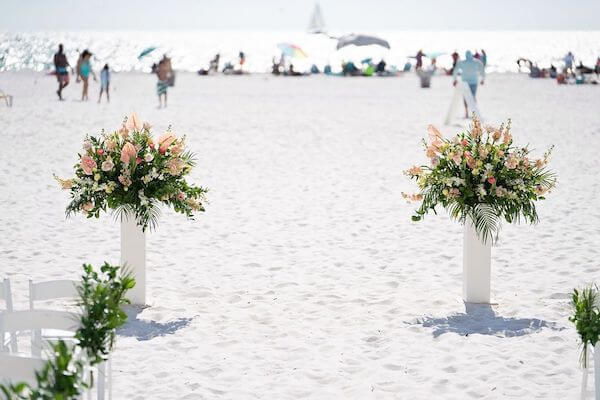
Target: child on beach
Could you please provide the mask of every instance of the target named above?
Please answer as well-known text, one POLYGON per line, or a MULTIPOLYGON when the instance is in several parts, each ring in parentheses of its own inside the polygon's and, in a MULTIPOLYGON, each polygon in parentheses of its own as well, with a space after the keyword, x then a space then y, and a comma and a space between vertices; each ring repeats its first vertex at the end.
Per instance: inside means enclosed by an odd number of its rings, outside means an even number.
POLYGON ((164 97, 164 107, 168 106, 167 105, 167 89, 169 85, 169 80, 168 82, 169 74, 169 66, 163 59, 159 63, 157 70, 157 75, 158 79, 157 86, 157 93, 159 100, 159 109, 163 106, 162 98, 164 97))
POLYGON ((106 64, 103 68, 100 73, 100 80, 101 84, 99 97, 98 102, 100 104, 103 92, 107 92, 106 93, 107 102, 110 102, 109 90, 110 80, 110 73, 108 64, 106 64))
POLYGON ((83 82, 82 97, 82 101, 88 101, 88 95, 89 77, 91 73, 95 82, 97 80, 96 76, 92 69, 90 60, 92 53, 85 49, 81 55, 81 62, 79 65, 78 71, 79 77, 83 82))

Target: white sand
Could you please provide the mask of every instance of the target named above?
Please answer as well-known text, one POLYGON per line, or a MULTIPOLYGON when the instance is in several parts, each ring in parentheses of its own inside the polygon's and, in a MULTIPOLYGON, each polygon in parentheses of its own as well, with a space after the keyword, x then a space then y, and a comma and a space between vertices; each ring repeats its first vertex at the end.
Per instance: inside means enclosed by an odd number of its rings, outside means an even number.
MULTIPOLYGON (((467 315, 461 299, 462 228, 442 213, 417 224, 409 221, 413 208, 401 199, 401 192, 415 189, 401 171, 424 158, 419 144, 428 123, 441 124, 452 93, 449 78, 434 78, 432 90, 420 90, 415 75, 394 79, 289 78, 253 77, 209 78, 180 74, 166 110, 156 110, 155 79, 149 75, 114 75, 113 103, 95 105, 98 84, 92 83, 90 103, 78 102, 80 86, 67 87, 65 103, 56 101, 54 78, 30 73, 2 73, 0 87, 16 96, 13 109, 0 108, 0 205, 0 274, 12 278, 16 307, 27 308, 27 279, 77 278, 82 262, 119 261, 119 227, 108 215, 98 220, 63 217, 68 198, 53 181, 52 173, 69 176, 84 134, 117 127, 123 116, 135 110, 159 132, 172 123, 174 132, 186 135, 200 162, 193 175, 195 182, 210 187, 208 211, 192 222, 165 209, 158 229, 148 238, 148 294, 150 306, 125 328, 114 354, 115 399, 423 399, 516 398, 572 399, 578 397, 580 378, 578 337, 568 320, 571 289, 598 278, 600 223, 598 176, 600 141, 600 87, 560 87, 550 80, 530 80, 523 76, 491 76, 480 91, 480 109, 490 123, 512 116, 516 142, 544 149, 554 142, 557 148, 551 165, 559 175, 559 187, 539 208, 542 223, 537 226, 505 226, 493 252, 492 291, 495 315, 483 310, 467 315)), ((441 127, 444 133, 454 133, 457 127, 441 127)))

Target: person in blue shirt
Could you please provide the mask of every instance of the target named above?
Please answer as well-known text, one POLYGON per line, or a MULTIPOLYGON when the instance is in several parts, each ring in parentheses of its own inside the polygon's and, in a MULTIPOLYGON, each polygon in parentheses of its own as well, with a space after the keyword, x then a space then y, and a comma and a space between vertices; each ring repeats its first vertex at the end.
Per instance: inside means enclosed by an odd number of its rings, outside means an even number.
MULTIPOLYGON (((479 60, 475 59, 470 51, 466 51, 465 56, 465 60, 458 61, 453 71, 453 79, 454 77, 453 85, 456 86, 457 82, 457 77, 460 71, 461 78, 469 87, 474 98, 476 97, 476 94, 479 80, 481 79, 481 84, 484 85, 485 75, 485 69, 483 63, 479 60)), ((466 119, 469 118, 467 105, 464 101, 466 119)))

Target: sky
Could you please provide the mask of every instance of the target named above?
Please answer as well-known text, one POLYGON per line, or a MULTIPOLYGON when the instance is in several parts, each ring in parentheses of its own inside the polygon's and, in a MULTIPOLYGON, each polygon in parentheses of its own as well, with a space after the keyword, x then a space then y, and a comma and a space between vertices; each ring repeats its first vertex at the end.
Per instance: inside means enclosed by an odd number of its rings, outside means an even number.
MULTIPOLYGON (((315 1, 307 0, 0 0, 0 31, 49 30, 138 30, 171 29, 176 30, 231 29, 270 30, 275 29, 306 30, 315 1)), ((351 0, 320 0, 320 4, 327 28, 333 31, 366 29, 377 30, 600 30, 600 0, 351 0)))

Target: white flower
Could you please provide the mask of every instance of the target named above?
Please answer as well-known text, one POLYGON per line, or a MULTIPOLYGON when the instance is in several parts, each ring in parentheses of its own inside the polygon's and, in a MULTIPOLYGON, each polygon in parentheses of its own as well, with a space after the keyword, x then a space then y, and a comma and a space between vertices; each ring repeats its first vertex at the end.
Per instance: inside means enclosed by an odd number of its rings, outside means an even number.
POLYGON ((149 153, 147 153, 144 158, 145 161, 148 162, 154 161, 153 160, 154 157, 153 154, 149 153))
POLYGON ((101 165, 101 169, 106 172, 112 170, 112 169, 114 166, 112 159, 113 158, 108 157, 101 165))
POLYGON ((91 149, 92 148, 92 144, 89 140, 85 140, 83 143, 83 147, 86 151, 91 149))
POLYGON ((477 188, 477 192, 479 197, 481 198, 486 196, 486 191, 483 185, 478 185, 477 188))
POLYGON ((142 177, 142 182, 143 180, 144 184, 148 184, 152 179, 153 178, 149 175, 144 175, 146 176, 142 177))

